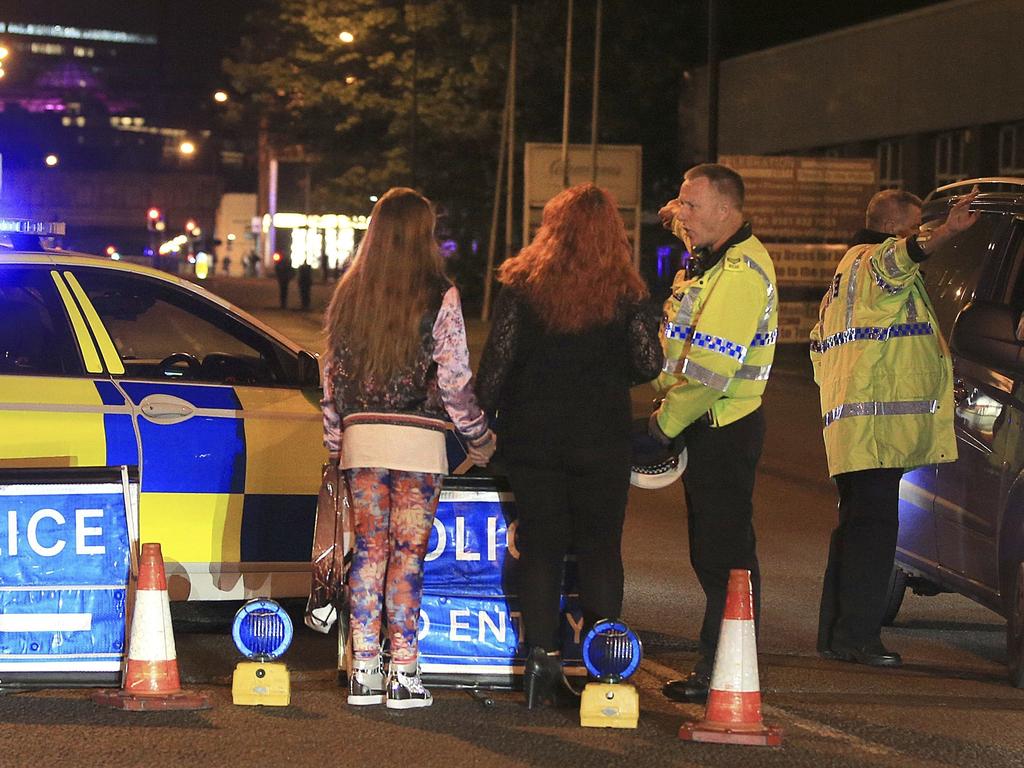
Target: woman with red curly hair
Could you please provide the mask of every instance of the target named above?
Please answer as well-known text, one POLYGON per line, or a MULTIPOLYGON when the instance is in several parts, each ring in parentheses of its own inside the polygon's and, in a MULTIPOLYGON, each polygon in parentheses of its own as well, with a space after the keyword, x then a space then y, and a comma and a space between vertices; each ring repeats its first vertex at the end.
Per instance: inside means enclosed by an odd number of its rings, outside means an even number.
POLYGON ((516 499, 520 556, 518 589, 529 657, 523 677, 528 708, 547 702, 561 703, 573 694, 562 673, 559 651, 560 597, 564 557, 571 547, 576 551, 580 599, 586 626, 601 618, 618 618, 623 598, 621 539, 630 474, 631 386, 657 377, 664 359, 658 339, 658 311, 646 303, 648 292, 634 265, 622 218, 608 193, 592 184, 581 184, 563 191, 546 204, 540 229, 531 243, 501 267, 498 277, 503 286, 477 376, 477 394, 485 410, 497 412, 498 443, 516 499))

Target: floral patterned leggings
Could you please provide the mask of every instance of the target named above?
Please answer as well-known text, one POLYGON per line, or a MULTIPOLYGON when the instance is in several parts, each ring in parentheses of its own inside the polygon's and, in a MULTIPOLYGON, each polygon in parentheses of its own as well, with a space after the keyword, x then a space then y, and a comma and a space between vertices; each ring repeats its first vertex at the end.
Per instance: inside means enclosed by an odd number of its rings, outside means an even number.
POLYGON ((417 639, 423 579, 423 564, 444 475, 377 468, 353 468, 345 471, 351 496, 355 533, 354 558, 349 577, 350 599, 350 627, 352 635, 354 661, 373 661, 379 653, 382 597, 387 611, 392 661, 398 664, 414 664, 419 656, 417 639))

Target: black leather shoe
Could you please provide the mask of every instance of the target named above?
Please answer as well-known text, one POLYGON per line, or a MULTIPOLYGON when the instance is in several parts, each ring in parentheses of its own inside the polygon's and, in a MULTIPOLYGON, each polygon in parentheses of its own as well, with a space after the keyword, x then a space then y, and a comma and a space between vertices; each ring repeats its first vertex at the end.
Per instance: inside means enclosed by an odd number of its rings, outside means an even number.
POLYGON ((881 642, 877 642, 858 647, 833 645, 829 651, 824 651, 820 654, 827 659, 832 659, 862 664, 874 667, 888 667, 892 668, 901 666, 902 662, 901 656, 897 653, 886 649, 881 642))
POLYGON ((683 679, 670 680, 663 686, 662 691, 664 696, 674 701, 689 703, 703 703, 707 700, 710 683, 711 673, 695 671, 683 679))

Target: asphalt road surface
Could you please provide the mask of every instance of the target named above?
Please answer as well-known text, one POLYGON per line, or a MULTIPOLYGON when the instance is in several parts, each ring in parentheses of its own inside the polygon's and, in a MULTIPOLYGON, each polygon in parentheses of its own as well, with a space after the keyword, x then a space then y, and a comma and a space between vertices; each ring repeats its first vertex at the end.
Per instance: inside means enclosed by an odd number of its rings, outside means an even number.
MULTIPOLYGON (((576 712, 556 710, 526 711, 517 692, 471 693, 436 689, 432 709, 396 713, 378 707, 348 708, 336 683, 334 641, 300 627, 294 647, 284 658, 292 671, 293 699, 288 708, 233 707, 228 682, 237 656, 223 626, 179 621, 176 632, 182 674, 189 684, 209 693, 215 705, 209 712, 133 714, 104 710, 73 689, 0 695, 0 765, 320 765, 669 766, 1024 766, 1024 694, 1005 683, 1005 625, 1000 617, 958 596, 908 597, 895 625, 884 633, 886 642, 904 655, 904 668, 886 671, 819 659, 814 652, 818 594, 835 506, 834 490, 826 476, 814 388, 801 350, 781 350, 765 401, 768 434, 756 491, 756 522, 763 576, 763 604, 759 662, 765 721, 784 730, 781 748, 693 744, 676 738, 680 723, 701 718, 703 707, 670 703, 659 692, 663 680, 687 672, 695 657, 696 638, 704 606, 689 564, 681 487, 631 493, 623 548, 626 572, 625 620, 641 633, 646 657, 633 680, 641 695, 641 718, 638 730, 581 729, 576 712)), ((209 286, 314 351, 320 351, 319 318, 330 288, 316 284, 313 311, 277 310, 276 285, 270 280, 220 280, 209 286)), ((471 346, 478 353, 487 328, 470 321, 471 346)), ((638 389, 635 400, 640 409, 650 394, 638 389)))

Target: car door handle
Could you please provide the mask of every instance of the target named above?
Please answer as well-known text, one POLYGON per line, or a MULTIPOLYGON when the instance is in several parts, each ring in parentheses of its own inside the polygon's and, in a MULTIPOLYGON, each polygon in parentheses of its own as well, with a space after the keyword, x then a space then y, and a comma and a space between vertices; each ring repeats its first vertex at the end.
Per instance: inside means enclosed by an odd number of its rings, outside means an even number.
POLYGON ((146 397, 141 400, 138 407, 142 416, 149 421, 158 424, 176 424, 191 418, 195 412, 194 406, 186 400, 170 395, 154 394, 146 397))

